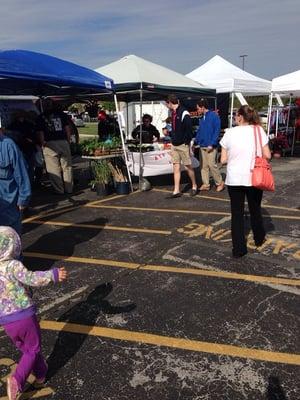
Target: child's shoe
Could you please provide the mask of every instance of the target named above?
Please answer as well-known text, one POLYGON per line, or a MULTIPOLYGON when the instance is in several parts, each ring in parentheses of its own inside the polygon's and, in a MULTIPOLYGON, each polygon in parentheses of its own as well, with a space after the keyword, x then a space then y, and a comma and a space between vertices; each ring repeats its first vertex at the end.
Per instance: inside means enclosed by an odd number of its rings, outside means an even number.
POLYGON ((9 400, 17 400, 18 397, 20 393, 16 379, 12 376, 11 376, 7 378, 7 395, 9 400))

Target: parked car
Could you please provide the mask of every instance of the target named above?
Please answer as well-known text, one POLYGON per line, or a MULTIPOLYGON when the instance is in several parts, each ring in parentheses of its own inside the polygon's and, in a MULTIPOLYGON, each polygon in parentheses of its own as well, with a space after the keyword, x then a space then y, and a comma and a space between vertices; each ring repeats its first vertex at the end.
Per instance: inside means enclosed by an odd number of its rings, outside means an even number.
POLYGON ((84 121, 83 120, 79 115, 74 113, 68 112, 69 117, 70 116, 76 127, 84 127, 85 125, 84 121))

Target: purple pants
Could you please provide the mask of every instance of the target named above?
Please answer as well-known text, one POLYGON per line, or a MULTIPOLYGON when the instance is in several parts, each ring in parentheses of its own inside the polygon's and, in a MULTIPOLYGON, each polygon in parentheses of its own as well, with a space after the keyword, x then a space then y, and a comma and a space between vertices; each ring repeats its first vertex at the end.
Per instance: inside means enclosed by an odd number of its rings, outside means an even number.
POLYGON ((47 365, 41 353, 41 337, 39 324, 35 315, 22 320, 13 322, 4 326, 4 330, 11 339, 17 348, 22 352, 22 356, 13 375, 17 382, 20 391, 23 390, 27 379, 31 372, 34 374, 37 379, 41 379, 45 378, 47 371, 47 365))

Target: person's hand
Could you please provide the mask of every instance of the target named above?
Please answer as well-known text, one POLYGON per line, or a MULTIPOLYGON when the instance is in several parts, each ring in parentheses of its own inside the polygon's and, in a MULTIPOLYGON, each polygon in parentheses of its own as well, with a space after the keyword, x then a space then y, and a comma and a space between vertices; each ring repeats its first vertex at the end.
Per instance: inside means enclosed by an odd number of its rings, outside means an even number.
POLYGON ((61 282, 67 278, 67 272, 65 268, 66 267, 63 267, 59 268, 58 274, 58 278, 59 282, 61 282))
POLYGON ((209 153, 213 151, 213 146, 208 146, 207 149, 208 154, 209 153))

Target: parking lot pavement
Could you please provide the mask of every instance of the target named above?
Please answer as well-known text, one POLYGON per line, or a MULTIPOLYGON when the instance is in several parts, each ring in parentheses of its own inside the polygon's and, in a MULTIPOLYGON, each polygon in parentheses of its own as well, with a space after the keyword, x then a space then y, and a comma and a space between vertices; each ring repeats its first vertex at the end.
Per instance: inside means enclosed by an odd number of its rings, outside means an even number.
MULTIPOLYGON (((190 198, 187 194, 178 199, 165 199, 172 189, 169 185, 155 185, 150 192, 135 192, 128 196, 113 196, 98 199, 93 191, 83 190, 71 198, 55 199, 44 194, 35 199, 34 212, 24 222, 24 253, 26 265, 33 270, 65 265, 70 276, 66 284, 34 290, 34 297, 39 307, 44 351, 49 363, 49 380, 46 388, 36 391, 28 383, 28 390, 24 398, 113 400, 168 399, 172 400, 277 399, 299 400, 300 391, 300 339, 299 297, 300 291, 300 241, 299 178, 295 172, 300 166, 299 159, 283 159, 275 162, 274 169, 277 185, 276 194, 265 194, 263 212, 269 240, 260 248, 255 250, 250 233, 248 239, 249 254, 241 260, 231 258, 229 201, 225 191, 217 194, 213 191, 190 198)), ((5 381, 7 375, 15 366, 19 356, 4 334, 0 331, 0 400, 5 400, 5 381)))

